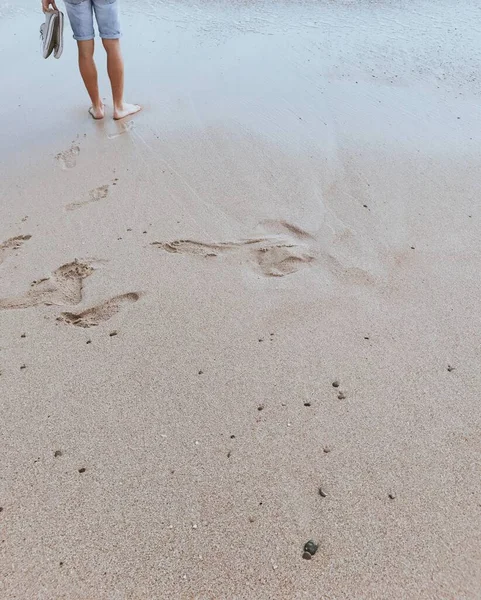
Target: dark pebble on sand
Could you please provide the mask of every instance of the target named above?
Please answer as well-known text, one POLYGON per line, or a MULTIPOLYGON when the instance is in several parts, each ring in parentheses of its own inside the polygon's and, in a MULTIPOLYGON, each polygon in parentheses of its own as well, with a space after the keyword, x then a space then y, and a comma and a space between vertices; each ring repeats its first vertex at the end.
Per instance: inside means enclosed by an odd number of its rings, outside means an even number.
POLYGON ((309 402, 305 402, 304 405, 306 407, 311 407, 311 403, 309 402))
POLYGON ((86 470, 86 468, 81 468, 79 469, 78 470, 79 473, 84 473, 86 470))
POLYGON ((336 382, 335 380, 332 384, 333 387, 338 388, 340 386, 340 382, 336 380, 336 382))
POLYGON ((111 337, 117 336, 118 334, 119 333, 115 330, 109 333, 110 338, 111 337))
MULTIPOLYGON (((315 555, 318 549, 318 544, 316 544, 313 540, 309 540, 304 546, 304 553, 308 553, 311 557, 315 555)), ((304 558, 306 558, 305 555, 304 558)))
POLYGON ((21 370, 26 369, 26 365, 24 364, 20 366, 20 368, 21 370))
POLYGON ((327 497, 327 494, 325 493, 321 487, 320 486, 318 492, 320 496, 324 498, 327 497))
POLYGON ((264 409, 264 405, 259 405, 257 409, 258 411, 262 411, 264 409))
POLYGON ((86 341, 86 344, 91 344, 91 340, 90 339, 86 341))
POLYGON ((304 552, 302 557, 306 560, 310 560, 312 557, 312 555, 308 552, 304 552))
POLYGON ((394 500, 396 497, 397 496, 393 493, 389 493, 388 495, 389 499, 394 500))
POLYGON ((230 437, 231 439, 235 439, 235 435, 231 435, 230 437))
POLYGON ((323 451, 325 453, 329 453, 331 452, 331 448, 328 446, 324 446, 323 451))
POLYGON ((338 397, 339 400, 344 400, 346 397, 344 393, 343 392, 339 392, 337 397, 338 397))
POLYGON ((201 370, 199 370, 198 373, 198 375, 202 375, 204 372, 201 370))
POLYGON ((26 334, 24 332, 22 335, 21 333, 21 338, 26 338, 26 334))
POLYGON ((454 367, 450 365, 449 364, 447 368, 448 372, 451 372, 455 370, 455 367, 454 367))
POLYGON ((62 456, 62 451, 60 450, 56 450, 54 453, 54 457, 58 457, 62 456))

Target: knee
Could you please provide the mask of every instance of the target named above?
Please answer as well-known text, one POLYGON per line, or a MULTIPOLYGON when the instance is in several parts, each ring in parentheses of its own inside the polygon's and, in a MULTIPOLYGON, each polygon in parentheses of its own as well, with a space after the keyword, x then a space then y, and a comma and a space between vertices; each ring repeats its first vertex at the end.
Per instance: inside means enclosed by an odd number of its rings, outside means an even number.
POLYGON ((80 59, 92 59, 94 54, 94 44, 93 40, 90 40, 82 42, 78 42, 78 51, 80 59))
POLYGON ((102 43, 107 54, 112 53, 118 53, 120 50, 120 40, 118 39, 102 39, 102 43))

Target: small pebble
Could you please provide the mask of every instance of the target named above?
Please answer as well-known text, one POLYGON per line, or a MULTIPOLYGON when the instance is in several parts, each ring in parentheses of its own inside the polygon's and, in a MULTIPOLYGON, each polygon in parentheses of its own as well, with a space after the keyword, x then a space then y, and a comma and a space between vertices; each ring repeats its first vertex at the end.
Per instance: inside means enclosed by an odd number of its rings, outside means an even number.
POLYGON ((331 448, 328 446, 324 446, 323 451, 325 453, 329 453, 331 452, 331 448))
POLYGON ((4 510, 3 507, 0 507, 0 512, 2 512, 4 510))
POLYGON ((117 334, 119 333, 115 330, 109 333, 110 338, 111 337, 119 335, 117 334))
POLYGON ((447 368, 448 372, 451 372, 455 370, 455 367, 454 367, 450 365, 449 364, 447 368))
POLYGON ((311 405, 311 403, 309 402, 305 402, 304 405, 306 407, 310 407, 311 405))
POLYGON ((312 556, 309 552, 304 552, 303 555, 302 554, 303 559, 307 560, 311 560, 312 556))
POLYGON ((60 450, 56 450, 54 453, 54 457, 58 457, 62 456, 62 451, 60 450))
POLYGON ((193 524, 192 527, 193 529, 197 529, 197 525, 195 524, 193 524))
POLYGON ((199 370, 198 373, 198 375, 202 375, 204 372, 201 370, 199 370))
POLYGON ((235 439, 235 435, 231 435, 230 437, 231 439, 235 439))
POLYGON ((332 385, 334 388, 338 388, 340 386, 340 382, 337 380, 335 380, 332 384, 332 385))
POLYGON ((21 370, 26 369, 26 365, 24 364, 20 366, 20 368, 21 370))
POLYGON ((318 492, 320 496, 324 498, 327 497, 327 494, 325 493, 321 487, 320 486, 318 492))
POLYGON ((78 470, 79 473, 84 473, 86 470, 86 468, 81 468, 79 469, 78 470))
POLYGON ((393 493, 389 493, 388 496, 391 500, 394 500, 396 497, 397 496, 393 493))
POLYGON ((21 336, 21 338, 26 338, 26 334, 24 333, 22 333, 21 336))
POLYGON ((318 544, 316 544, 313 540, 309 540, 304 546, 304 553, 309 553, 313 557, 316 553, 318 549, 318 544))
POLYGON ((91 340, 90 339, 86 341, 86 344, 91 344, 91 340))
POLYGON ((262 411, 264 409, 264 405, 259 405, 257 409, 258 411, 262 411))
POLYGON ((338 396, 337 396, 339 400, 342 400, 346 398, 345 394, 343 392, 339 392, 338 396))

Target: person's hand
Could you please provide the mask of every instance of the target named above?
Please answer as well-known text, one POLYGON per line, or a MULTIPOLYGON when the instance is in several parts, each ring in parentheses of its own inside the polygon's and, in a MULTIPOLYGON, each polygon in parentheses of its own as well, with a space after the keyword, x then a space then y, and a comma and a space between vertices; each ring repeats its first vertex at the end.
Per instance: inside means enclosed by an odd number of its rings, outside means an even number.
POLYGON ((58 9, 56 5, 55 0, 42 0, 42 8, 43 12, 47 12, 50 8, 50 7, 54 10, 58 11, 58 9))

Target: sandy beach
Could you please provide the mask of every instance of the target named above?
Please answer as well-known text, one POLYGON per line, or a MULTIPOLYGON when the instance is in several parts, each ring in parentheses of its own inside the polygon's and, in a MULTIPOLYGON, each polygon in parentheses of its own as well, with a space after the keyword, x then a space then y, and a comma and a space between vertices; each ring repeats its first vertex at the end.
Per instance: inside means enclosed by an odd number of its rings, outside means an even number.
POLYGON ((481 183, 481 10, 478 0, 368 0, 268 1, 122 0, 127 100, 145 107, 135 118, 114 123, 102 47, 96 50, 107 117, 95 123, 76 67, 76 47, 67 24, 63 57, 43 60, 37 33, 42 19, 39 1, 0 2, 1 105, 0 110, 0 600, 291 600, 481 600, 481 183), (310 561, 303 558, 303 546, 310 539, 320 546, 310 561))

